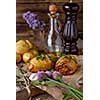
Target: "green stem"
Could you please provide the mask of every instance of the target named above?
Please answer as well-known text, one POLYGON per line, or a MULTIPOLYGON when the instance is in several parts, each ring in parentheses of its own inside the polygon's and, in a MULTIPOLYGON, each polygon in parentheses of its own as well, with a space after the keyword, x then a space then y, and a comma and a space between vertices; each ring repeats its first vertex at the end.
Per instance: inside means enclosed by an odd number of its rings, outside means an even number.
POLYGON ((73 93, 73 95, 78 98, 78 100, 83 100, 79 98, 79 94, 81 98, 83 98, 83 94, 79 91, 68 85, 68 84, 66 84, 63 82, 63 83, 60 83, 60 82, 54 80, 53 79, 47 78, 49 80, 58 84, 58 85, 62 86, 62 87, 69 88, 71 92, 73 93), (73 92, 73 91, 75 91, 73 92), (75 93, 75 92, 77 92, 75 93), (76 94, 77 93, 77 94, 76 94))
POLYGON ((62 80, 60 80, 60 81, 71 89, 75 91, 81 95, 82 97, 83 95, 83 93, 77 90, 71 86, 67 84, 62 80))
POLYGON ((67 86, 72 90, 76 92, 82 96, 84 95, 79 91, 72 87, 72 86, 65 84, 67 86))
POLYGON ((78 99, 78 100, 82 100, 83 99, 78 96, 78 94, 77 96, 75 92, 71 91, 72 95, 78 99))
POLYGON ((73 94, 75 94, 82 100, 83 98, 83 96, 82 96, 76 92, 72 90, 70 91, 75 93, 73 94))

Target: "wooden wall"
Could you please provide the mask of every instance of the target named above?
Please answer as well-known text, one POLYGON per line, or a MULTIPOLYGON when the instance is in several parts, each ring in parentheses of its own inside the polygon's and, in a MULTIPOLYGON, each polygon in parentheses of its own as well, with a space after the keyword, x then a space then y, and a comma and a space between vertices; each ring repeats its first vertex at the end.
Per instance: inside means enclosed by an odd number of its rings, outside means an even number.
MULTIPOLYGON (((64 24, 64 19, 65 17, 63 12, 62 7, 64 3, 70 1, 68 0, 16 0, 16 31, 17 33, 22 32, 24 32, 30 30, 26 22, 23 20, 22 15, 24 13, 27 11, 33 11, 31 12, 39 14, 40 18, 45 21, 45 22, 48 26, 49 21, 48 14, 47 16, 48 11, 48 7, 50 3, 54 3, 57 4, 57 5, 59 9, 60 17, 60 21, 61 19, 62 24, 64 24)), ((78 24, 78 30, 79 32, 83 32, 83 1, 81 0, 72 0, 75 2, 79 4, 80 8, 79 14, 78 17, 78 22, 77 20, 78 24)))

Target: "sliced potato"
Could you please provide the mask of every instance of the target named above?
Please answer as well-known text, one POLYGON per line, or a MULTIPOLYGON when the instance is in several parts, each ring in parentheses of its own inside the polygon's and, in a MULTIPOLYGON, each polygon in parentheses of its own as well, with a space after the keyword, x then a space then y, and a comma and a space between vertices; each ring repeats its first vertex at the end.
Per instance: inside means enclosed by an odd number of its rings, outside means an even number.
MULTIPOLYGON (((41 58, 42 55, 38 57, 41 57, 39 58, 37 60, 37 57, 35 57, 30 60, 28 68, 30 72, 35 72, 43 70, 44 71, 52 69, 54 65, 54 62, 50 59, 49 58, 47 55, 43 55, 44 59, 43 57, 43 59, 41 58), (33 66, 33 67, 32 68, 32 66, 33 66)), ((51 56, 51 55, 50 54, 50 56, 51 56)))

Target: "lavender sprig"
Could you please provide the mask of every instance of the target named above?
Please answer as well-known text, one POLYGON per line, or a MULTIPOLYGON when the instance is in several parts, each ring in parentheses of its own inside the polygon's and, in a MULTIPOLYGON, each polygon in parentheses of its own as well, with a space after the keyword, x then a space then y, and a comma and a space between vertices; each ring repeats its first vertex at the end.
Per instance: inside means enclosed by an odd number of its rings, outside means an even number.
POLYGON ((33 73, 29 78, 32 82, 33 81, 39 80, 40 81, 46 78, 47 78, 47 76, 45 72, 43 71, 38 71, 37 73, 33 73))
POLYGON ((44 21, 38 19, 38 15, 34 13, 32 13, 29 11, 27 11, 27 12, 23 14, 23 19, 26 21, 30 28, 34 29, 33 30, 37 29, 41 31, 43 31, 45 26, 47 25, 44 23, 44 21))

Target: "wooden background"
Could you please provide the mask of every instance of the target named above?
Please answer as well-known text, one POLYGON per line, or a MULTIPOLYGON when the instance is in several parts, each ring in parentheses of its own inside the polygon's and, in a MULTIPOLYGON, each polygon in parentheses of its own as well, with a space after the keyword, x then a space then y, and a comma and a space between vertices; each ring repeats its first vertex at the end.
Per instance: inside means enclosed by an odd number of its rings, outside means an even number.
MULTIPOLYGON (((40 18, 40 19, 44 20, 48 27, 49 21, 49 19, 47 14, 48 12, 48 7, 50 3, 54 3, 57 4, 59 11, 60 15, 59 17, 62 24, 64 24, 64 20, 65 16, 63 11, 62 8, 63 4, 69 1, 70 0, 16 0, 16 31, 17 33, 29 31, 30 29, 25 21, 23 20, 22 15, 24 13, 28 11, 33 11, 31 12, 39 14, 40 18)), ((73 2, 75 2, 79 4, 80 8, 78 16, 78 20, 77 22, 78 26, 78 30, 79 32, 83 32, 83 1, 81 0, 73 0, 73 2)))

